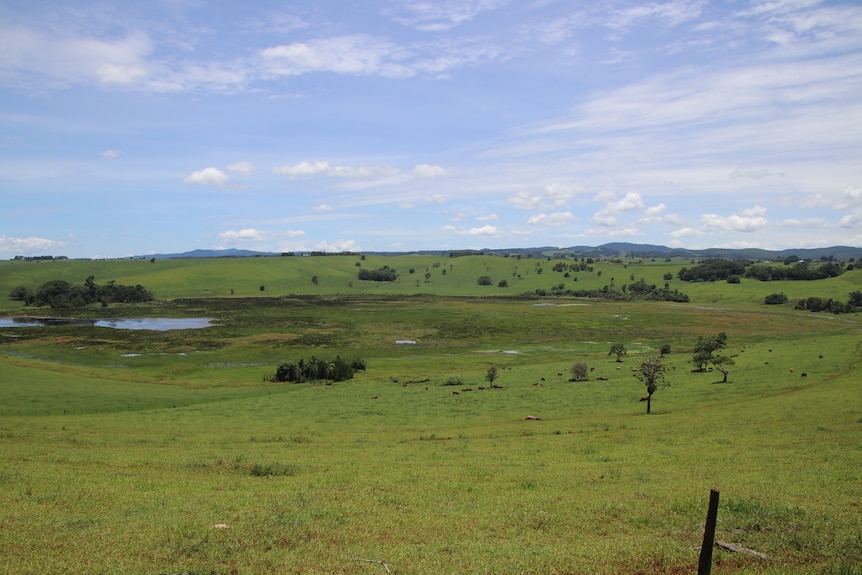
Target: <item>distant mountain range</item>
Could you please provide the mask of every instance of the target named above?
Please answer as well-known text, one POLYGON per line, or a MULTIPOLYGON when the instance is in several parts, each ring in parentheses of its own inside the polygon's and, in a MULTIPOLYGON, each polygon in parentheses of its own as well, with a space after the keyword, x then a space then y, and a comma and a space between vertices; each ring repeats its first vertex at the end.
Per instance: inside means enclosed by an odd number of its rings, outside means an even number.
MULTIPOLYGON (((487 254, 504 256, 515 255, 523 257, 590 257, 597 258, 620 257, 653 258, 671 258, 678 257, 698 259, 708 258, 745 259, 758 261, 783 259, 789 256, 796 256, 803 260, 833 259, 839 261, 862 260, 862 247, 838 246, 819 248, 808 248, 777 250, 768 250, 752 248, 742 249, 711 248, 698 250, 682 248, 672 248, 660 245, 614 242, 598 246, 546 247, 468 250, 423 250, 399 252, 359 252, 364 254, 389 255, 404 255, 408 254, 450 256, 487 254)), ((154 254, 136 257, 142 259, 153 259, 264 257, 319 254, 323 252, 298 252, 280 253, 233 249, 217 250, 198 250, 169 254, 154 254)))

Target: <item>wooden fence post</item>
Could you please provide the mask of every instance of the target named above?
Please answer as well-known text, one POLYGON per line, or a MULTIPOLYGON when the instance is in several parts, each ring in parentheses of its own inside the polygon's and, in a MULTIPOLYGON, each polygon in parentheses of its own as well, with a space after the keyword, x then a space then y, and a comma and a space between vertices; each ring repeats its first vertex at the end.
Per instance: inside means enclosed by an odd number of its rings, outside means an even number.
POLYGON ((698 575, 710 575, 712 563, 712 553, 714 541, 719 500, 719 491, 715 489, 711 489, 708 511, 705 526, 698 566, 698 575))

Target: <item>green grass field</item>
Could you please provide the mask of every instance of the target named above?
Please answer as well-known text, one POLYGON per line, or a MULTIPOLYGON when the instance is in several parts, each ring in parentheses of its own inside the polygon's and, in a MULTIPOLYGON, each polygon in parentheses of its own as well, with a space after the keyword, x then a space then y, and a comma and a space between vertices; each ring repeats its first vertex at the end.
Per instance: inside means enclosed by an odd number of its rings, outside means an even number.
MULTIPOLYGON (((0 262, 0 290, 58 279, 145 285, 159 301, 139 306, 95 307, 64 314, 79 317, 212 317, 215 327, 161 332, 70 326, 0 328, 0 573, 213 574, 300 573, 695 574, 710 488, 721 490, 717 538, 769 555, 768 561, 716 548, 713 573, 862 575, 862 339, 858 314, 814 314, 793 310, 793 300, 810 296, 841 298, 862 287, 862 269, 817 282, 667 283, 691 296, 688 304, 516 296, 564 282, 585 290, 640 279, 659 284, 689 262, 597 263, 592 271, 564 279, 550 261, 493 257, 330 256, 209 260, 0 262), (369 367, 348 382, 279 385, 265 380, 282 361, 337 355, 366 358, 369 367), (734 357, 727 384, 718 372, 694 373, 690 359, 698 335, 728 334, 726 354, 734 357), (666 343, 669 387, 658 389, 646 416, 643 386, 631 370, 666 343), (398 284, 358 281, 356 264, 372 269, 388 264, 402 274, 398 284), (569 369, 580 360, 592 367, 589 382, 569 382, 569 369), (791 298, 785 306, 764 306, 762 297, 779 291, 791 298), (621 363, 607 351, 619 341, 629 350, 621 363), (483 379, 492 364, 500 370, 495 389, 483 379), (491 287, 476 284, 482 274, 495 280, 491 287)), ((0 315, 59 315, 58 310, 25 308, 17 301, 2 301, 0 315)))

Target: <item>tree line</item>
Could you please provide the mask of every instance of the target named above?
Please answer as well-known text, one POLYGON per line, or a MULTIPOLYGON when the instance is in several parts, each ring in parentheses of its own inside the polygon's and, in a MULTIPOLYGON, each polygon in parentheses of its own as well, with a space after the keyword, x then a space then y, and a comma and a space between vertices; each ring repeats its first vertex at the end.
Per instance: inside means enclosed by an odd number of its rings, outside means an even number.
POLYGON ((94 276, 90 275, 83 284, 76 285, 64 280, 51 280, 34 289, 24 286, 19 286, 11 290, 9 294, 10 299, 22 301, 28 306, 48 306, 52 308, 65 308, 82 307, 97 303, 106 306, 112 303, 140 303, 154 300, 153 294, 140 285, 130 286, 119 284, 112 280, 103 285, 96 285, 94 276))
POLYGON ((339 355, 333 360, 327 360, 313 356, 307 359, 301 359, 297 361, 284 363, 278 366, 275 373, 269 380, 279 382, 300 383, 323 380, 334 381, 345 381, 353 378, 356 371, 363 371, 367 368, 365 360, 360 359, 346 360, 339 355))
POLYGON ((852 264, 845 267, 840 263, 829 261, 813 265, 809 262, 794 260, 785 261, 783 266, 756 264, 748 260, 709 259, 691 268, 682 267, 676 275, 680 280, 692 282, 709 281, 727 281, 731 283, 738 283, 740 277, 765 281, 795 280, 800 281, 807 281, 837 277, 848 269, 853 269, 852 264))

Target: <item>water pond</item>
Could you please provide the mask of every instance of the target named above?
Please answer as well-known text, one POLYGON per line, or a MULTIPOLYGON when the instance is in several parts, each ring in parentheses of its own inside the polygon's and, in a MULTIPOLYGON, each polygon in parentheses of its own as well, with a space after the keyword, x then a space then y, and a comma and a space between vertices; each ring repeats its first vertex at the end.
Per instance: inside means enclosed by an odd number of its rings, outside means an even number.
POLYGON ((0 319, 0 328, 21 327, 36 327, 56 325, 73 325, 103 327, 116 329, 165 331, 183 329, 199 329, 211 326, 213 320, 209 318, 129 318, 95 319, 57 318, 31 317, 5 317, 0 319))

